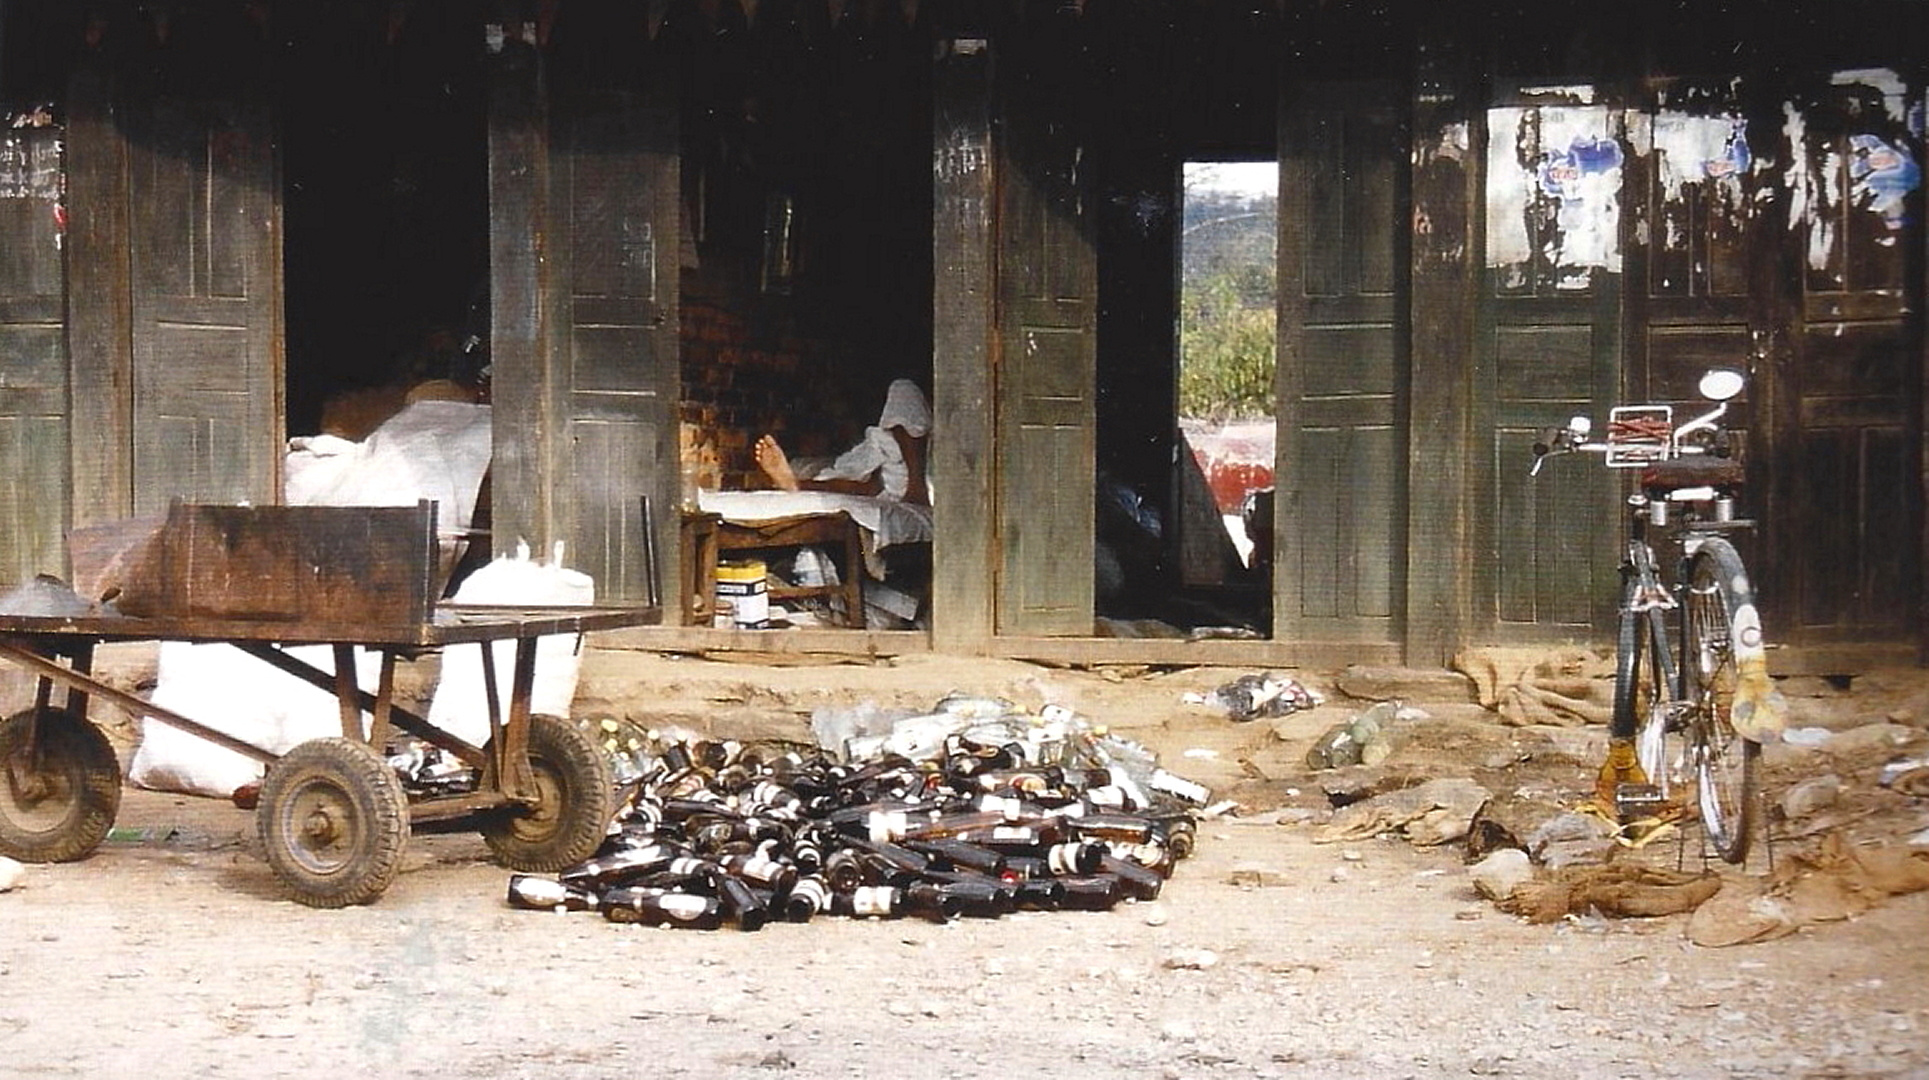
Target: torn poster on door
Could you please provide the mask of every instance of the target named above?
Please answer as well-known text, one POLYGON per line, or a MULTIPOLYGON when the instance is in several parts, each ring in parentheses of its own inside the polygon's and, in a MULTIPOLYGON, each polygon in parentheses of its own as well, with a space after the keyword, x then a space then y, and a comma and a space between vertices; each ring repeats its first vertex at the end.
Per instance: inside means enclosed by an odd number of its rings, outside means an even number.
POLYGON ((1528 265, 1538 260, 1552 268, 1556 289, 1585 289, 1591 268, 1620 272, 1619 201, 1624 151, 1611 126, 1610 110, 1600 106, 1505 107, 1490 110, 1487 263, 1490 267, 1515 268, 1510 285, 1527 284, 1528 265))

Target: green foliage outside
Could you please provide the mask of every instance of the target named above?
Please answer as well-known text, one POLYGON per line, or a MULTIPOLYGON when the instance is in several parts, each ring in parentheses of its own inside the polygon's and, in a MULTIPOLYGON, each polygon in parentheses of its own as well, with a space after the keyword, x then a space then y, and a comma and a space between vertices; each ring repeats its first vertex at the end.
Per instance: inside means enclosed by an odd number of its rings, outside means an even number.
POLYGON ((1226 420, 1263 418, 1273 415, 1276 356, 1275 271, 1270 259, 1263 263, 1221 267, 1194 280, 1189 274, 1181 294, 1181 357, 1178 402, 1181 416, 1226 420))

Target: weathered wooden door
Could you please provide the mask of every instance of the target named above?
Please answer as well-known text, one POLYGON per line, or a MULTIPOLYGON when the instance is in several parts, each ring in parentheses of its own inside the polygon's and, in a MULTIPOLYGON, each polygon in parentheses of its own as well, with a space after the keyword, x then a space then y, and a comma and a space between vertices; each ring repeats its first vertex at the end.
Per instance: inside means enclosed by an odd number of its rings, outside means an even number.
POLYGON ((163 512, 173 498, 212 502, 276 502, 283 433, 279 183, 267 106, 253 99, 198 101, 165 99, 131 104, 137 115, 128 164, 131 302, 133 510, 138 516, 163 512))
POLYGON ((656 551, 661 566, 675 567, 677 341, 677 131, 673 109, 645 101, 640 91, 545 91, 532 54, 524 67, 507 62, 496 71, 490 122, 493 401, 495 458, 492 485, 494 546, 500 554, 524 539, 540 547, 562 540, 567 564, 594 577, 599 599, 639 601, 650 596, 648 553, 656 551), (657 531, 645 538, 642 497, 650 496, 657 531))
MULTIPOLYGON (((1776 172, 1761 160, 1772 155, 1774 127, 1767 127, 1751 80, 1720 76, 1703 78, 1675 77, 1642 86, 1630 102, 1626 122, 1631 150, 1627 160, 1622 234, 1625 252, 1623 401, 1674 404, 1679 422, 1713 406, 1698 396, 1697 381, 1711 367, 1747 371, 1750 381, 1723 421, 1734 437, 1735 453, 1748 463, 1757 482, 1764 476, 1757 405, 1773 397, 1766 382, 1773 374, 1756 363, 1775 309, 1775 272, 1784 219, 1776 213, 1776 172)), ((1758 532, 1733 534, 1750 566, 1759 569, 1763 548, 1758 532)), ((1762 510, 1761 491, 1750 492, 1743 510, 1751 516, 1762 510)))
POLYGON ((567 290, 564 297, 567 409, 559 520, 577 555, 573 564, 596 577, 601 596, 639 601, 649 595, 640 497, 649 494, 662 535, 674 535, 677 464, 677 221, 678 163, 675 113, 645 106, 630 97, 612 97, 587 101, 565 121, 551 153, 567 219, 567 290))
POLYGON ((1618 560, 1617 482, 1592 455, 1555 460, 1530 480, 1534 432, 1584 414, 1603 424, 1620 384, 1621 207, 1625 138, 1622 111, 1587 102, 1592 94, 1572 91, 1553 102, 1524 98, 1486 110, 1484 277, 1477 322, 1472 407, 1474 446, 1481 457, 1473 471, 1474 638, 1504 643, 1590 635, 1611 624, 1618 560))
POLYGON ((66 291, 61 242, 62 131, 54 127, 14 129, 0 134, 0 523, 0 582, 19 582, 41 572, 61 573, 64 559, 63 533, 68 508, 69 380, 64 328, 66 291))
POLYGON ((1020 635, 1089 635, 1093 626, 1094 564, 1096 258, 1086 200, 1081 147, 1067 126, 1052 117, 1046 102, 1034 96, 1019 104, 1004 100, 1005 124, 996 145, 999 185, 995 252, 998 287, 997 516, 1002 557, 996 620, 998 633, 1020 635))
POLYGON ((1329 642, 1393 642, 1401 631, 1406 559, 1406 338, 1402 316, 1406 301, 1406 269, 1401 237, 1409 219, 1401 97, 1397 83, 1289 85, 1281 110, 1278 272, 1279 322, 1274 599, 1274 637, 1329 642))
POLYGON ((1877 641, 1922 643, 1923 533, 1923 407, 1921 138, 1909 126, 1909 110, 1921 104, 1923 88, 1885 69, 1820 74, 1802 83, 1783 113, 1789 158, 1784 300, 1768 347, 1774 383, 1768 429, 1773 474, 1766 507, 1764 584, 1776 639, 1806 645, 1877 641))

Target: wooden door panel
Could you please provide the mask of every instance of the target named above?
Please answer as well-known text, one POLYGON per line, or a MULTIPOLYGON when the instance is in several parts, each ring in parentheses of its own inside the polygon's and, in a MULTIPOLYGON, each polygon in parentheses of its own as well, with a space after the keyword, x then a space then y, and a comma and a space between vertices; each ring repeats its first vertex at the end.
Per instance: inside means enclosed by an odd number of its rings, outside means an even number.
MULTIPOLYGON (((571 564, 595 577, 599 599, 642 601, 651 594, 638 486, 665 471, 674 473, 674 462, 661 461, 660 448, 665 441, 659 425, 627 418, 595 418, 580 414, 572 419, 573 483, 576 511, 571 564)), ((659 521, 674 505, 657 499, 659 521)))
POLYGON ((1618 561, 1615 480, 1593 455, 1551 460, 1537 476, 1531 475, 1533 441, 1538 431, 1581 414, 1603 423, 1606 415, 1597 389, 1603 379, 1600 335, 1596 325, 1555 321, 1582 314, 1576 307, 1549 302, 1537 306, 1516 302, 1505 306, 1516 323, 1496 326, 1488 343, 1490 380, 1478 396, 1488 401, 1486 470, 1495 496, 1481 522, 1496 554, 1487 570, 1494 623, 1510 635, 1528 639, 1551 632, 1570 636, 1590 631, 1601 608, 1612 601, 1612 584, 1618 561))
POLYGON ((1400 568, 1388 557, 1386 539, 1400 514, 1392 481, 1400 475, 1406 448, 1403 433, 1391 424, 1374 424, 1363 418, 1336 427, 1301 426, 1296 441, 1301 460, 1297 474, 1303 486, 1299 501, 1300 510, 1299 606, 1302 619, 1352 623, 1389 620, 1395 613, 1395 590, 1400 568))
POLYGON ((1602 599, 1597 589, 1599 579, 1614 572, 1616 561, 1603 555, 1586 523, 1600 519, 1603 494, 1594 471, 1600 470, 1598 459, 1562 462, 1569 467, 1558 472, 1550 464, 1534 482, 1519 482, 1532 459, 1533 429, 1509 426, 1495 432, 1490 467, 1501 478, 1497 514, 1503 532, 1502 549, 1511 553, 1499 558, 1495 578, 1495 615, 1502 627, 1566 627, 1569 634, 1583 634, 1595 621, 1602 599))
POLYGON ((250 103, 142 102, 141 135, 133 140, 129 177, 133 343, 132 472, 136 513, 156 512, 176 497, 202 501, 273 503, 276 499, 281 444, 280 257, 277 175, 265 107, 250 103))
POLYGON ((57 218, 63 166, 61 130, 46 127, 0 133, 0 522, 0 582, 22 582, 37 573, 64 573, 63 533, 68 509, 69 395, 68 357, 64 328, 66 291, 57 218))
POLYGON ((1274 637, 1292 640, 1390 642, 1399 634, 1406 576, 1407 427, 1404 413, 1407 354, 1400 316, 1407 292, 1401 236, 1409 221, 1402 99, 1393 83, 1361 82, 1289 85, 1281 108, 1278 273, 1278 345, 1274 598, 1274 637))
POLYGON ((640 501, 649 495, 655 512, 655 550, 675 560, 676 461, 674 411, 677 398, 676 283, 678 160, 675 114, 627 92, 562 97, 552 172, 560 180, 564 203, 553 211, 567 223, 568 273, 556 286, 567 290, 568 333, 566 339, 567 437, 559 473, 559 525, 569 541, 573 564, 594 576, 601 597, 639 602, 652 595, 640 501))
POLYGON ((1608 406, 1619 400, 1621 365, 1618 317, 1625 257, 1621 228, 1629 138, 1615 109, 1577 102, 1496 106, 1486 111, 1485 198, 1488 219, 1480 242, 1487 275, 1479 312, 1473 410, 1483 460, 1475 473, 1475 615, 1489 640, 1534 642, 1596 635, 1614 601, 1618 560, 1617 480, 1592 456, 1557 460, 1530 477, 1534 433, 1580 414, 1604 423, 1608 406))
MULTIPOLYGON (((1923 249, 1921 215, 1909 212, 1903 189, 1918 183, 1922 144, 1882 101, 1902 81, 1876 74, 1868 84, 1854 74, 1831 76, 1828 85, 1790 113, 1790 214, 1785 236, 1796 287, 1777 311, 1777 340, 1788 345, 1777 366, 1773 442, 1789 471, 1776 479, 1770 523, 1769 614, 1784 616, 1778 638, 1797 643, 1877 641, 1917 633, 1922 584, 1922 342, 1919 316, 1921 265, 1913 261, 1923 249)), ((1918 84, 1902 100, 1919 100, 1918 84)))
POLYGON ((0 404, 0 513, 6 513, 7 527, 0 531, 0 582, 25 581, 40 573, 65 574, 64 522, 68 471, 68 421, 62 413, 21 414, 10 404, 0 404))
POLYGON ((999 304, 997 515, 1001 554, 996 620, 998 633, 1028 635, 1090 635, 1094 623, 1095 387, 1096 257, 1083 189, 1082 150, 1072 133, 1046 115, 1053 106, 1036 99, 1014 106, 997 151, 1001 179, 996 246, 999 304))
POLYGON ((258 437, 248 426, 253 404, 244 393, 178 395, 156 392, 142 404, 141 430, 153 446, 163 448, 172 468, 164 482, 147 482, 135 487, 135 516, 164 515, 172 499, 209 503, 234 503, 246 498, 236 494, 235 477, 246 476, 259 456, 258 437))

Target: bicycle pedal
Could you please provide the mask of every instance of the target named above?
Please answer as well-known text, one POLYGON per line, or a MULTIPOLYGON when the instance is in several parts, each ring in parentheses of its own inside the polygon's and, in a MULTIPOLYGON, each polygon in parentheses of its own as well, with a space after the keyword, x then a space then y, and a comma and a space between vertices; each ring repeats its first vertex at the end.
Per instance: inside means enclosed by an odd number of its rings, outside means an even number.
POLYGON ((1621 783, 1616 786, 1614 794, 1614 804, 1617 817, 1624 822, 1658 817, 1668 803, 1658 785, 1650 783, 1621 783))

